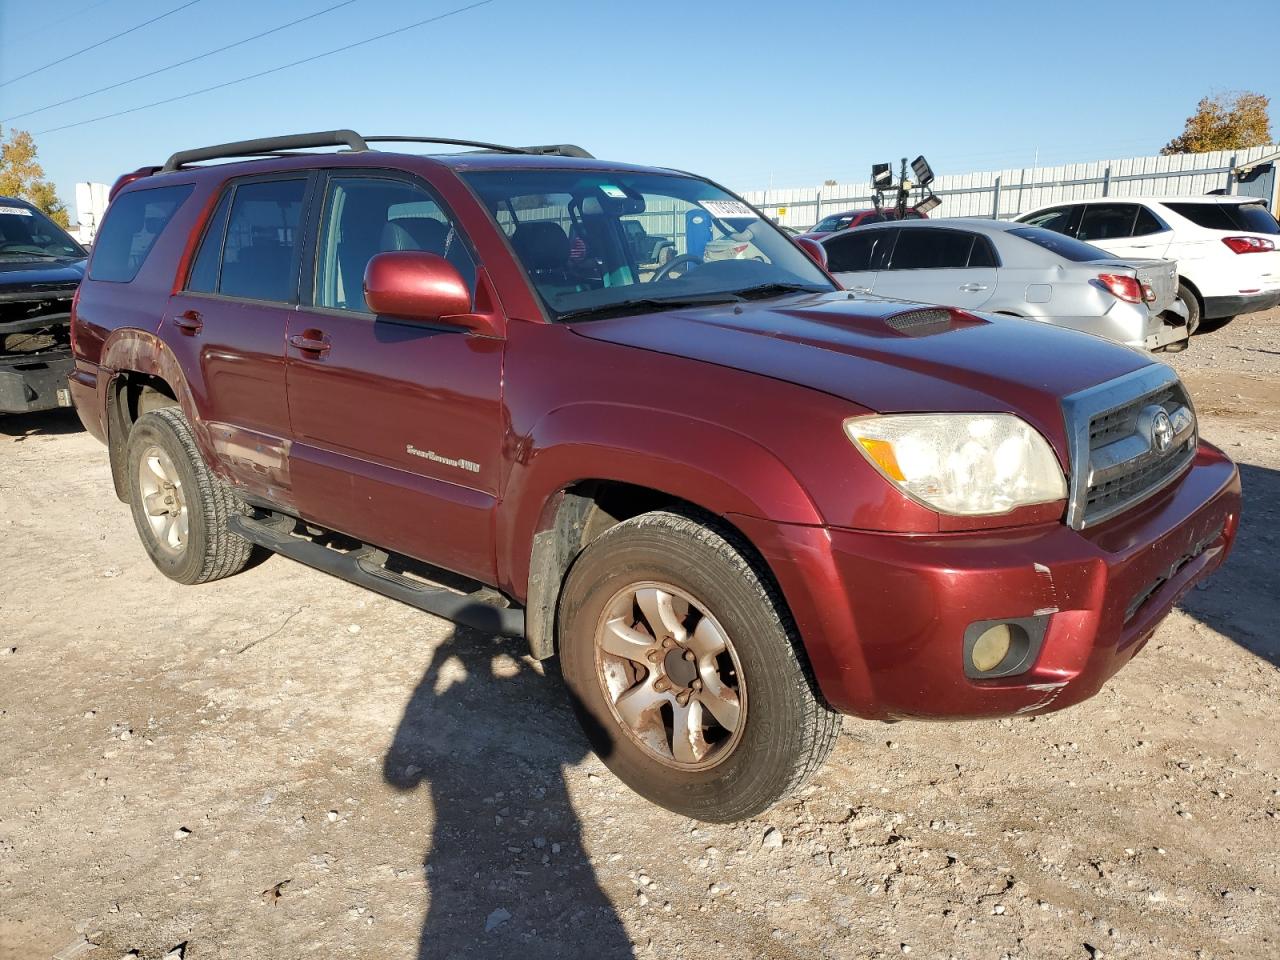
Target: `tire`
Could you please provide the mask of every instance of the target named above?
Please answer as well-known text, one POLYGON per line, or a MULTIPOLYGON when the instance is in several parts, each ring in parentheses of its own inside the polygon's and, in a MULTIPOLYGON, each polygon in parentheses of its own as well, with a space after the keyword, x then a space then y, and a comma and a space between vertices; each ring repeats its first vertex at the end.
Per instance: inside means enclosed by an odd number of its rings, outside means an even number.
POLYGON ((820 699, 791 618, 773 584, 750 564, 736 534, 675 513, 654 511, 613 526, 586 547, 571 567, 561 596, 558 629, 562 673, 589 741, 610 770, 637 793, 674 812, 702 821, 731 822, 757 815, 800 787, 826 760, 838 737, 841 718, 820 699), (674 643, 665 655, 652 630, 647 629, 642 598, 661 608, 661 592, 668 595, 666 610, 690 646, 674 643), (619 625, 620 635, 652 644, 648 654, 632 653, 638 660, 614 656, 602 648, 597 636, 617 639, 608 624, 619 625), (695 718, 686 729, 707 727, 678 746, 672 733, 679 715, 695 718), (634 703, 656 701, 659 705, 641 714, 645 723, 629 727, 623 713, 635 716, 634 703), (721 653, 706 657, 707 637, 728 638, 721 653), (687 709, 679 704, 679 696, 691 697, 687 709), (694 665, 682 668, 681 657, 694 665))
POLYGON ((166 576, 182 584, 199 584, 227 577, 242 570, 252 555, 253 545, 230 531, 227 524, 232 514, 248 514, 248 507, 204 464, 190 427, 180 408, 173 406, 146 413, 136 421, 129 434, 124 465, 129 501, 140 540, 156 567, 166 576), (185 509, 185 536, 182 516, 185 509))
POLYGON ((1189 336, 1195 333, 1201 324, 1201 311, 1198 299, 1193 291, 1185 283, 1179 283, 1177 294, 1177 299, 1185 305, 1187 312, 1187 319, 1186 324, 1189 336))

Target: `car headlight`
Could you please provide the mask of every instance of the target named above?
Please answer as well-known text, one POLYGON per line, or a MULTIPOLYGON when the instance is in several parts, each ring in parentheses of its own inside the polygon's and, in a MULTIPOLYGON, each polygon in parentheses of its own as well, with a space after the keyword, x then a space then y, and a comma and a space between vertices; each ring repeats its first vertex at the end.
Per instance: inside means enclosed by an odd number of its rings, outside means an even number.
POLYGON ((1040 433, 1018 417, 1008 414, 903 414, 851 418, 843 424, 850 439, 877 470, 913 498, 942 513, 970 516, 1000 514, 1021 506, 1064 499, 1067 495, 1065 476, 1049 444, 1040 433))

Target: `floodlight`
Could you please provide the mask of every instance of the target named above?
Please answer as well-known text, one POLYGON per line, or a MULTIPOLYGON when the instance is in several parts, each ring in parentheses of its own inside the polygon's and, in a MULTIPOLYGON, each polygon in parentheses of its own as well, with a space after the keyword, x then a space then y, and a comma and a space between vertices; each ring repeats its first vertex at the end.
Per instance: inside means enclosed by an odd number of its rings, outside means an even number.
POLYGON ((915 175, 917 183, 922 186, 926 186, 935 179, 934 173, 926 159, 921 154, 910 164, 915 175))
POLYGON ((892 182, 892 172, 891 165, 887 163, 878 163, 872 165, 871 178, 873 188, 878 190, 883 189, 888 189, 892 182))
POLYGON ((942 200, 935 194, 931 194, 916 205, 914 209, 921 214, 925 214, 935 209, 942 204, 942 200))

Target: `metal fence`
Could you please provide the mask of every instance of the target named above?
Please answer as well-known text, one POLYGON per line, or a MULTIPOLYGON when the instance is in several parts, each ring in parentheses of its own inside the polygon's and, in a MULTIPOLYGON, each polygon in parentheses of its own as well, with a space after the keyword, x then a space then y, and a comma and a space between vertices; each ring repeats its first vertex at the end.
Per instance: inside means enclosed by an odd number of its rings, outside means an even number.
MULTIPOLYGON (((1259 195, 1274 207, 1276 183, 1275 168, 1280 146, 1272 145, 1239 150, 1165 156, 1152 156, 942 176, 932 186, 942 203, 930 217, 978 217, 1007 219, 1053 203, 1100 197, 1178 195, 1202 195, 1217 191, 1259 195), (1257 189, 1241 189, 1241 168, 1254 167, 1245 175, 1251 188, 1262 173, 1257 189)), ((870 182, 800 188, 745 191, 744 198, 784 225, 805 229, 830 213, 873 206, 870 182)))

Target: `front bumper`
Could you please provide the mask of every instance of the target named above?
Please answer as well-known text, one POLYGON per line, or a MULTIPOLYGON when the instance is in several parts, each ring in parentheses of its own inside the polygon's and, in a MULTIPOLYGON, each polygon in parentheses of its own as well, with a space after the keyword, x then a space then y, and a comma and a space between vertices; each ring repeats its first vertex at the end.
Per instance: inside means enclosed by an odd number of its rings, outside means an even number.
POLYGON ((1087 699, 1136 654, 1181 596, 1223 563, 1233 541, 1240 512, 1240 480, 1234 464, 1217 449, 1202 443, 1190 470, 1176 485, 1098 528, 1079 532, 1060 524, 1029 529, 926 536, 906 536, 773 524, 736 517, 770 564, 789 603, 824 695, 837 710, 873 719, 923 718, 948 719, 993 717, 1053 711, 1087 699), (998 679, 969 679, 964 669, 964 637, 967 627, 982 620, 1038 618, 1045 622, 1044 637, 1028 670, 998 679))
POLYGON ((13 355, 0 358, 0 413, 25 413, 70 406, 72 402, 67 382, 74 365, 70 350, 24 355, 13 355))
POLYGON ((1204 297, 1203 319, 1219 319, 1268 310, 1280 304, 1280 290, 1271 290, 1254 294, 1244 295, 1204 297))

